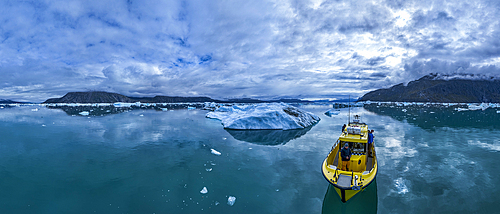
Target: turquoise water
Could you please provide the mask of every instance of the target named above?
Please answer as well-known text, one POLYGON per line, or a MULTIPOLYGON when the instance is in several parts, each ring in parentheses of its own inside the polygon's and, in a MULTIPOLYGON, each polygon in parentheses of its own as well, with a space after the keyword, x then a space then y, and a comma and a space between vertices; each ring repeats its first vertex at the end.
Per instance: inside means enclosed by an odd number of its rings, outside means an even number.
POLYGON ((364 192, 343 204, 321 174, 321 164, 335 141, 348 117, 347 109, 342 109, 340 114, 329 118, 323 114, 330 106, 312 105, 300 107, 321 116, 321 121, 310 129, 293 131, 265 131, 241 132, 224 130, 219 121, 205 118, 206 111, 179 109, 173 111, 135 110, 101 116, 74 116, 62 110, 28 106, 0 109, 0 213, 392 213, 495 213, 498 209, 494 205, 499 201, 500 169, 497 162, 500 150, 500 118, 495 109, 470 112, 456 112, 451 108, 371 107, 350 109, 352 114, 359 114, 375 133, 375 144, 379 160, 379 173, 376 181, 364 192), (232 207, 227 204, 229 195, 237 199, 232 207), (220 157, 211 153, 211 148, 220 151, 220 157), (207 195, 200 193, 204 186, 208 189, 207 195))

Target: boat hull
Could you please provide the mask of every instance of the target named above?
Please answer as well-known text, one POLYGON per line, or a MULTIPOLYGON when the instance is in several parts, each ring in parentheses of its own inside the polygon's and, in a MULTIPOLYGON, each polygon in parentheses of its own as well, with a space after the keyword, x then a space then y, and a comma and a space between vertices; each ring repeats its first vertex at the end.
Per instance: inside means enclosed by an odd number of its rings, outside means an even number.
POLYGON ((351 173, 339 170, 334 170, 329 167, 328 162, 328 156, 324 161, 322 165, 322 173, 326 180, 333 186, 335 190, 338 194, 342 202, 346 202, 357 194, 361 192, 371 184, 375 180, 376 176, 378 170, 375 163, 375 166, 371 172, 365 174, 361 173, 355 173, 351 172, 351 173), (359 175, 359 179, 358 181, 362 185, 356 186, 352 185, 348 187, 344 186, 341 186, 337 183, 339 175, 347 175, 352 174, 350 176, 359 175), (361 177, 365 175, 365 178, 361 177))

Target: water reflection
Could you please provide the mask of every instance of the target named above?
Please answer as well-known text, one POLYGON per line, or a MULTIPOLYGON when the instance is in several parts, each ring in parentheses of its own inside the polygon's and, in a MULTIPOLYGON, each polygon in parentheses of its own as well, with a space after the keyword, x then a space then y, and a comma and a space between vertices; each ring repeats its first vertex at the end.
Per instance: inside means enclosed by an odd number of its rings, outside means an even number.
POLYGON ((241 130, 225 129, 228 133, 232 135, 235 139, 251 143, 262 145, 276 145, 285 144, 291 140, 298 138, 307 133, 313 126, 308 127, 303 129, 285 130, 241 130))
POLYGON ((59 109, 63 111, 67 114, 73 116, 103 116, 113 114, 117 114, 133 110, 142 109, 144 110, 149 109, 153 109, 159 111, 175 110, 180 109, 197 108, 201 108, 204 106, 201 104, 196 104, 167 104, 157 105, 159 104, 151 105, 138 105, 140 106, 135 105, 123 107, 116 107, 112 105, 106 106, 94 106, 90 105, 74 106, 47 106, 47 108, 52 109, 59 109))
POLYGON ((405 121, 410 124, 417 126, 423 129, 433 131, 437 128, 445 127, 456 128, 477 128, 500 129, 500 114, 496 113, 496 109, 489 108, 483 111, 482 110, 470 111, 458 111, 454 109, 458 106, 443 106, 439 105, 433 106, 403 106, 381 105, 372 104, 370 105, 365 105, 364 108, 369 111, 378 114, 378 115, 389 116, 399 121, 405 121))
POLYGON ((366 214, 370 214, 377 213, 378 196, 377 195, 377 183, 375 179, 363 192, 359 193, 355 196, 345 203, 342 203, 339 196, 332 184, 328 184, 328 188, 323 201, 322 214, 355 214, 359 213, 366 214))

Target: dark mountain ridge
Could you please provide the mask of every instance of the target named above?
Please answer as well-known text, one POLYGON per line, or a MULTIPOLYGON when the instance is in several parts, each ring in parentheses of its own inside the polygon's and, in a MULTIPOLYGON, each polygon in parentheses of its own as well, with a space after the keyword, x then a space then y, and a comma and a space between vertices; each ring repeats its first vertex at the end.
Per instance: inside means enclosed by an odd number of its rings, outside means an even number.
POLYGON ((9 100, 4 99, 0 99, 0 104, 26 104, 29 102, 21 102, 9 100))
POLYGON ((447 78, 437 74, 429 74, 417 80, 409 82, 408 85, 401 84, 395 85, 387 89, 380 89, 369 92, 360 98, 359 101, 379 101, 402 102, 430 102, 453 103, 476 103, 489 102, 500 103, 500 80, 491 78, 489 79, 473 79, 447 78))
POLYGON ((233 103, 251 103, 274 102, 309 102, 296 99, 284 99, 269 101, 264 101, 256 99, 243 98, 241 99, 219 100, 214 99, 207 97, 191 97, 169 96, 141 97, 130 97, 115 93, 106 92, 100 91, 93 91, 89 92, 70 92, 60 98, 53 98, 47 99, 44 103, 113 103, 118 102, 133 103, 137 102, 146 103, 176 103, 199 102, 233 103))

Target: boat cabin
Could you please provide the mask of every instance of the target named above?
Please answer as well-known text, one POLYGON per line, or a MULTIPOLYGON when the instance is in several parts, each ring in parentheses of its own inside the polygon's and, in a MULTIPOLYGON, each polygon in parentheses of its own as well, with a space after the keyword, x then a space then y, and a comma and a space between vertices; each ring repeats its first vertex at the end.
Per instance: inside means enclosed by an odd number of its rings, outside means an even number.
POLYGON ((350 167, 349 171, 357 172, 361 172, 370 171, 373 166, 372 156, 368 156, 368 126, 364 123, 360 123, 358 119, 350 123, 342 133, 338 140, 337 148, 335 149, 337 154, 333 160, 333 165, 340 170, 342 161, 340 155, 340 151, 347 142, 352 154, 350 161, 350 167))

